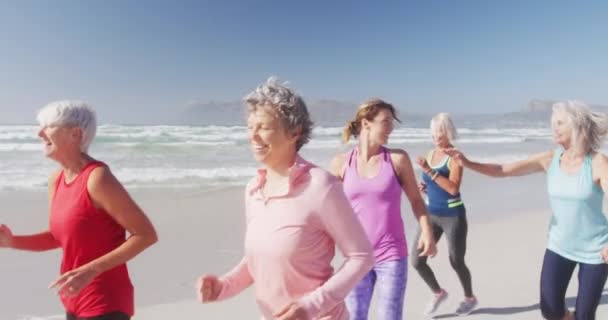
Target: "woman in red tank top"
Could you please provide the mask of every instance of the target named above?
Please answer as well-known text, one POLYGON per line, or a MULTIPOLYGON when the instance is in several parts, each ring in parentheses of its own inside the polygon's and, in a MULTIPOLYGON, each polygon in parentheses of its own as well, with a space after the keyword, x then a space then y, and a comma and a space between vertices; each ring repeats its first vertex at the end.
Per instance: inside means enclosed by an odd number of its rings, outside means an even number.
POLYGON ((8 226, 0 225, 0 247, 32 251, 45 251, 59 248, 63 249, 61 274, 50 286, 58 291, 67 314, 67 319, 121 320, 130 318, 134 313, 133 287, 125 263, 157 241, 157 235, 149 220, 105 164, 94 159, 86 153, 96 131, 96 119, 94 110, 85 103, 76 101, 60 101, 49 104, 40 111, 37 117, 41 127, 38 134, 45 145, 45 155, 60 164, 61 169, 50 177, 48 187, 50 206, 49 229, 37 234, 20 236, 13 235, 8 226), (130 236, 126 237, 127 230, 130 236))

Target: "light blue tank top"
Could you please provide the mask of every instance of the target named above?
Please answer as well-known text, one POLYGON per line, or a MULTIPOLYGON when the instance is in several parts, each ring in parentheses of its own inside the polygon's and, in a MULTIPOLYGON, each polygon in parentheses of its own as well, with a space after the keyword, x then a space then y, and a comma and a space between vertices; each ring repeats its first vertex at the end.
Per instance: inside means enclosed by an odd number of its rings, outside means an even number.
POLYGON ((568 259, 585 264, 599 264, 604 263, 600 255, 601 251, 608 242, 608 221, 602 211, 602 207, 604 192, 593 182, 592 173, 592 161, 591 156, 587 155, 580 170, 574 174, 569 174, 562 171, 560 167, 560 160, 563 149, 556 149, 547 174, 548 191, 551 207, 553 212, 549 230, 548 249, 568 259))

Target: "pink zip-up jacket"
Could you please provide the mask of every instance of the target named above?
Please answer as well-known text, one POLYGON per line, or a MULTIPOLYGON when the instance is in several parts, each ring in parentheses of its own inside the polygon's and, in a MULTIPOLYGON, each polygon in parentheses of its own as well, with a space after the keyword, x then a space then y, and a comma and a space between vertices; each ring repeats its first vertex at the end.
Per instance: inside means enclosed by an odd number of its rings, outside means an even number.
POLYGON ((247 226, 243 259, 232 271, 220 278, 223 287, 217 300, 229 299, 254 283, 256 300, 264 319, 270 320, 292 302, 296 302, 305 309, 310 319, 347 320, 348 315, 343 299, 373 266, 374 258, 371 244, 344 194, 341 182, 327 172, 298 157, 289 172, 289 184, 285 191, 277 196, 265 197, 263 191, 266 174, 264 169, 258 170, 258 175, 247 185, 245 198, 247 226), (335 272, 331 264, 337 246, 345 258, 341 267, 335 272))

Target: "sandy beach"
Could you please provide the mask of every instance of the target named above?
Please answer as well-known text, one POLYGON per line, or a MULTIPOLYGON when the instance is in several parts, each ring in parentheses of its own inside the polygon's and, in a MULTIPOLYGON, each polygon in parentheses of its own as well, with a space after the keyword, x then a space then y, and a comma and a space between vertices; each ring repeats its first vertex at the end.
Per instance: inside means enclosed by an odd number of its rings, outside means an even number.
MULTIPOLYGON (((242 186, 214 190, 189 188, 175 189, 137 189, 132 191, 133 196, 149 215, 158 229, 160 242, 130 263, 130 271, 136 290, 137 313, 134 319, 259 319, 252 289, 247 290, 235 299, 219 303, 202 305, 195 301, 194 282, 202 272, 221 274, 237 263, 241 256, 244 232, 243 193, 242 186)), ((468 318, 473 319, 541 319, 538 303, 539 277, 550 214, 543 175, 515 179, 493 180, 467 172, 462 188, 468 212, 469 230, 467 261, 472 273, 474 290, 480 301, 479 308, 468 318)), ((5 289, 0 291, 0 319, 61 319, 62 308, 53 292, 45 288, 57 276, 60 255, 58 251, 36 254, 3 249, 0 253, 0 282, 5 289)), ((0 194, 0 200, 3 204, 2 220, 18 234, 35 232, 45 227, 47 216, 46 195, 41 191, 5 191, 0 194)), ((462 298, 462 290, 454 273, 449 265, 445 241, 440 241, 438 256, 430 262, 440 282, 450 293, 450 297, 437 313, 436 319, 447 319, 457 317, 453 312, 462 298)), ((405 319, 425 319, 421 312, 431 293, 410 265, 405 304, 405 319)), ((410 245, 413 238, 415 225, 408 204, 404 200, 403 213, 410 245)), ((608 318, 608 290, 598 310, 597 319, 608 318)), ((574 278, 568 291, 568 305, 573 306, 578 282, 574 278)), ((378 319, 373 308, 369 319, 378 319)))

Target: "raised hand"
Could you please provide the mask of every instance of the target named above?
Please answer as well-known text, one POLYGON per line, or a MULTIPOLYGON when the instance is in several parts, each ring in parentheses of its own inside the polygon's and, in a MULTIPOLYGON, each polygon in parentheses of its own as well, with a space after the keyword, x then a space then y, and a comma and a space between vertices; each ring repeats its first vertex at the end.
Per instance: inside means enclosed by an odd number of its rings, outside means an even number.
POLYGON ((424 157, 420 156, 419 155, 416 159, 416 162, 417 164, 425 173, 431 170, 431 169, 427 161, 424 157))
POLYGON ((443 150, 446 154, 450 156, 457 164, 461 166, 465 166, 469 161, 463 153, 457 149, 453 148, 449 148, 443 150))

